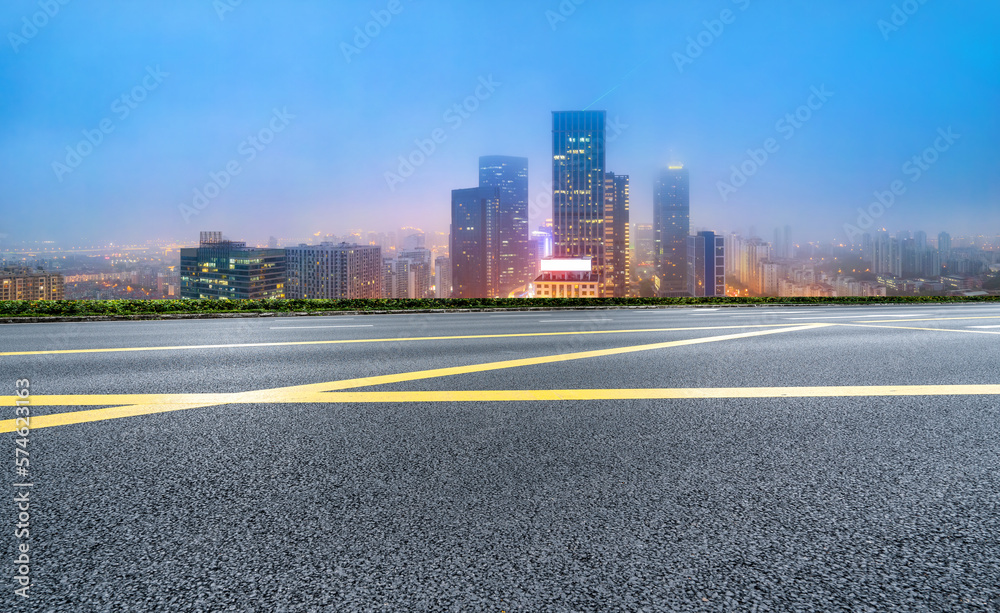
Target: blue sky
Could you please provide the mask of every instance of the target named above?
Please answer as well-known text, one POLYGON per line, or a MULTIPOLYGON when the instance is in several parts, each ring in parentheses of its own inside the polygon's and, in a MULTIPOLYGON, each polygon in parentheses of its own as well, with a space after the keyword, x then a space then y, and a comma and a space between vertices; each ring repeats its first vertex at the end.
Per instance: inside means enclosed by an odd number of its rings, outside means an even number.
POLYGON ((867 210, 875 195, 901 180, 906 190, 870 227, 1000 234, 1000 4, 992 0, 849 0, 838 2, 739 0, 629 2, 605 0, 401 1, 236 0, 6 0, 0 11, 0 233, 30 239, 117 241, 196 236, 202 228, 251 239, 414 226, 447 231, 451 190, 475 185, 479 155, 513 155, 529 157, 534 223, 547 217, 551 110, 604 109, 618 130, 608 147, 609 170, 632 177, 632 219, 652 221, 652 183, 660 167, 681 161, 692 173, 692 225, 721 231, 793 225, 799 238, 846 240, 844 224, 859 224, 858 206, 867 210), (439 141, 402 182, 385 179, 406 158, 437 136, 439 141), (938 142, 916 181, 903 165, 938 142), (743 165, 754 172, 733 192, 733 167, 743 165), (766 163, 757 163, 768 139, 773 139, 766 163), (802 116, 791 134, 787 114, 802 116), (356 41, 358 27, 377 35, 356 41), (452 110, 467 99, 473 112, 452 110))

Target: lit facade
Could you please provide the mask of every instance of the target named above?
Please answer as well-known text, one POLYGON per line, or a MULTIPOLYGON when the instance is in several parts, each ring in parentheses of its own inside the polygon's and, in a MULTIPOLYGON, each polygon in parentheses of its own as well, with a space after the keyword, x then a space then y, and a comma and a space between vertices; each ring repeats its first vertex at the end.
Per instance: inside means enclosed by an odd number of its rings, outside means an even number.
POLYGON ((553 215, 554 257, 559 258, 590 258, 593 272, 601 286, 598 296, 604 295, 604 280, 608 275, 608 262, 606 258, 605 198, 606 180, 606 111, 570 111, 553 113, 553 215))
POLYGON ((449 251, 452 263, 453 298, 490 298, 499 296, 499 270, 493 254, 498 201, 484 196, 483 192, 478 188, 452 190, 452 218, 451 243, 449 251))
POLYGON ((600 276, 592 271, 592 260, 588 258, 550 258, 541 260, 541 273, 534 283, 534 295, 538 298, 595 298, 600 296, 601 284, 600 276))
POLYGON ((262 299, 285 298, 285 287, 287 278, 285 250, 247 247, 245 243, 219 239, 219 233, 208 233, 209 237, 196 248, 184 248, 180 250, 180 267, 181 297, 196 299, 262 299))
POLYGON ((479 188, 483 197, 495 201, 496 222, 492 227, 496 235, 489 240, 494 250, 488 255, 495 261, 498 295, 503 296, 530 281, 529 268, 528 159, 521 157, 499 156, 484 156, 479 159, 479 188))
POLYGON ((712 232, 701 232, 687 238, 688 272, 687 294, 694 297, 726 297, 725 244, 724 237, 716 235, 712 232))
POLYGON ((631 267, 630 244, 629 203, 629 176, 607 173, 605 179, 605 207, 604 218, 605 236, 606 282, 605 295, 616 297, 626 297, 630 295, 631 267))
POLYGON ((63 275, 56 273, 48 273, 26 269, 8 269, 0 272, 0 300, 64 300, 64 280, 63 275))
POLYGON ((687 239, 690 233, 690 199, 689 174, 687 170, 679 165, 662 171, 655 185, 654 198, 654 248, 655 272, 660 282, 660 294, 664 296, 683 295, 687 293, 688 270, 687 239))
POLYGON ((377 299, 382 297, 382 259, 380 246, 364 246, 324 242, 317 246, 302 245, 286 249, 288 280, 286 295, 292 299, 377 299))

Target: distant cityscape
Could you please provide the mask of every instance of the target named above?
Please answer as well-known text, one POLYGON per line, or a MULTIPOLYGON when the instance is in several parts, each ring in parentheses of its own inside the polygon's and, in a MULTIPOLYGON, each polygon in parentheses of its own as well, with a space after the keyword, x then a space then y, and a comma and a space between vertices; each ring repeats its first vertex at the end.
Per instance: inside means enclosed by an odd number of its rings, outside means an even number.
POLYGON ((952 236, 947 232, 877 230, 857 234, 845 243, 797 242, 793 228, 786 225, 760 235, 757 230, 691 229, 690 169, 678 162, 662 169, 655 180, 651 224, 630 222, 630 176, 607 169, 607 119, 605 111, 567 111, 552 113, 552 176, 551 209, 540 210, 528 200, 528 158, 494 155, 479 158, 477 186, 452 190, 450 233, 434 233, 411 227, 390 231, 351 230, 342 235, 318 234, 294 239, 270 238, 266 245, 252 245, 216 230, 201 232, 196 248, 157 240, 143 245, 115 245, 63 248, 53 244, 9 245, 2 252, 1 299, 59 299, 278 298, 301 299, 608 297, 743 296, 808 297, 1000 294, 1000 235, 952 236), (548 216, 546 223, 531 231, 530 218, 548 216))

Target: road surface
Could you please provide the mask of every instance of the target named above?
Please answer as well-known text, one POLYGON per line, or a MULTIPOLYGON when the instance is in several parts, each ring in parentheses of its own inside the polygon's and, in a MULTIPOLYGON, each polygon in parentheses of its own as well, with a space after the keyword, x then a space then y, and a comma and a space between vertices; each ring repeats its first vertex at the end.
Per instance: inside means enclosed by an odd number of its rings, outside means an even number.
POLYGON ((986 304, 519 312, 0 325, 0 361, 9 392, 2 401, 10 499, 30 492, 30 538, 16 538, 17 502, 5 506, 10 573, 18 544, 30 545, 30 598, 17 596, 11 579, 0 611, 997 611, 1000 602, 1000 307, 986 304), (16 475, 15 382, 30 380, 29 468, 16 475))

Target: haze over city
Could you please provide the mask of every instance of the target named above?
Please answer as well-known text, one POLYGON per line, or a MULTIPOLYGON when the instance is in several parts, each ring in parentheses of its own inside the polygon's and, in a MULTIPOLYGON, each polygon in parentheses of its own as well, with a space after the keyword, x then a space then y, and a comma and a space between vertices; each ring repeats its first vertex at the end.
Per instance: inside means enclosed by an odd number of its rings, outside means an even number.
POLYGON ((39 2, 18 0, 0 9, 0 32, 8 33, 1 59, 0 214, 3 241, 126 242, 197 237, 198 230, 223 228, 227 235, 250 240, 411 226, 447 234, 452 190, 475 184, 480 155, 528 157, 531 228, 551 217, 552 111, 581 109, 608 111, 607 167, 631 177, 631 222, 652 222, 653 185, 660 169, 683 163, 691 176, 691 227, 724 231, 793 226, 800 240, 849 241, 845 224, 859 225, 873 201, 898 181, 906 189, 866 229, 947 231, 953 234, 1000 234, 1000 130, 995 109, 1000 108, 1000 5, 983 2, 910 2, 766 3, 748 0, 702 2, 515 1, 496 3, 386 1, 341 3, 311 1, 257 4, 229 0, 162 3, 58 2, 39 20, 39 2))

